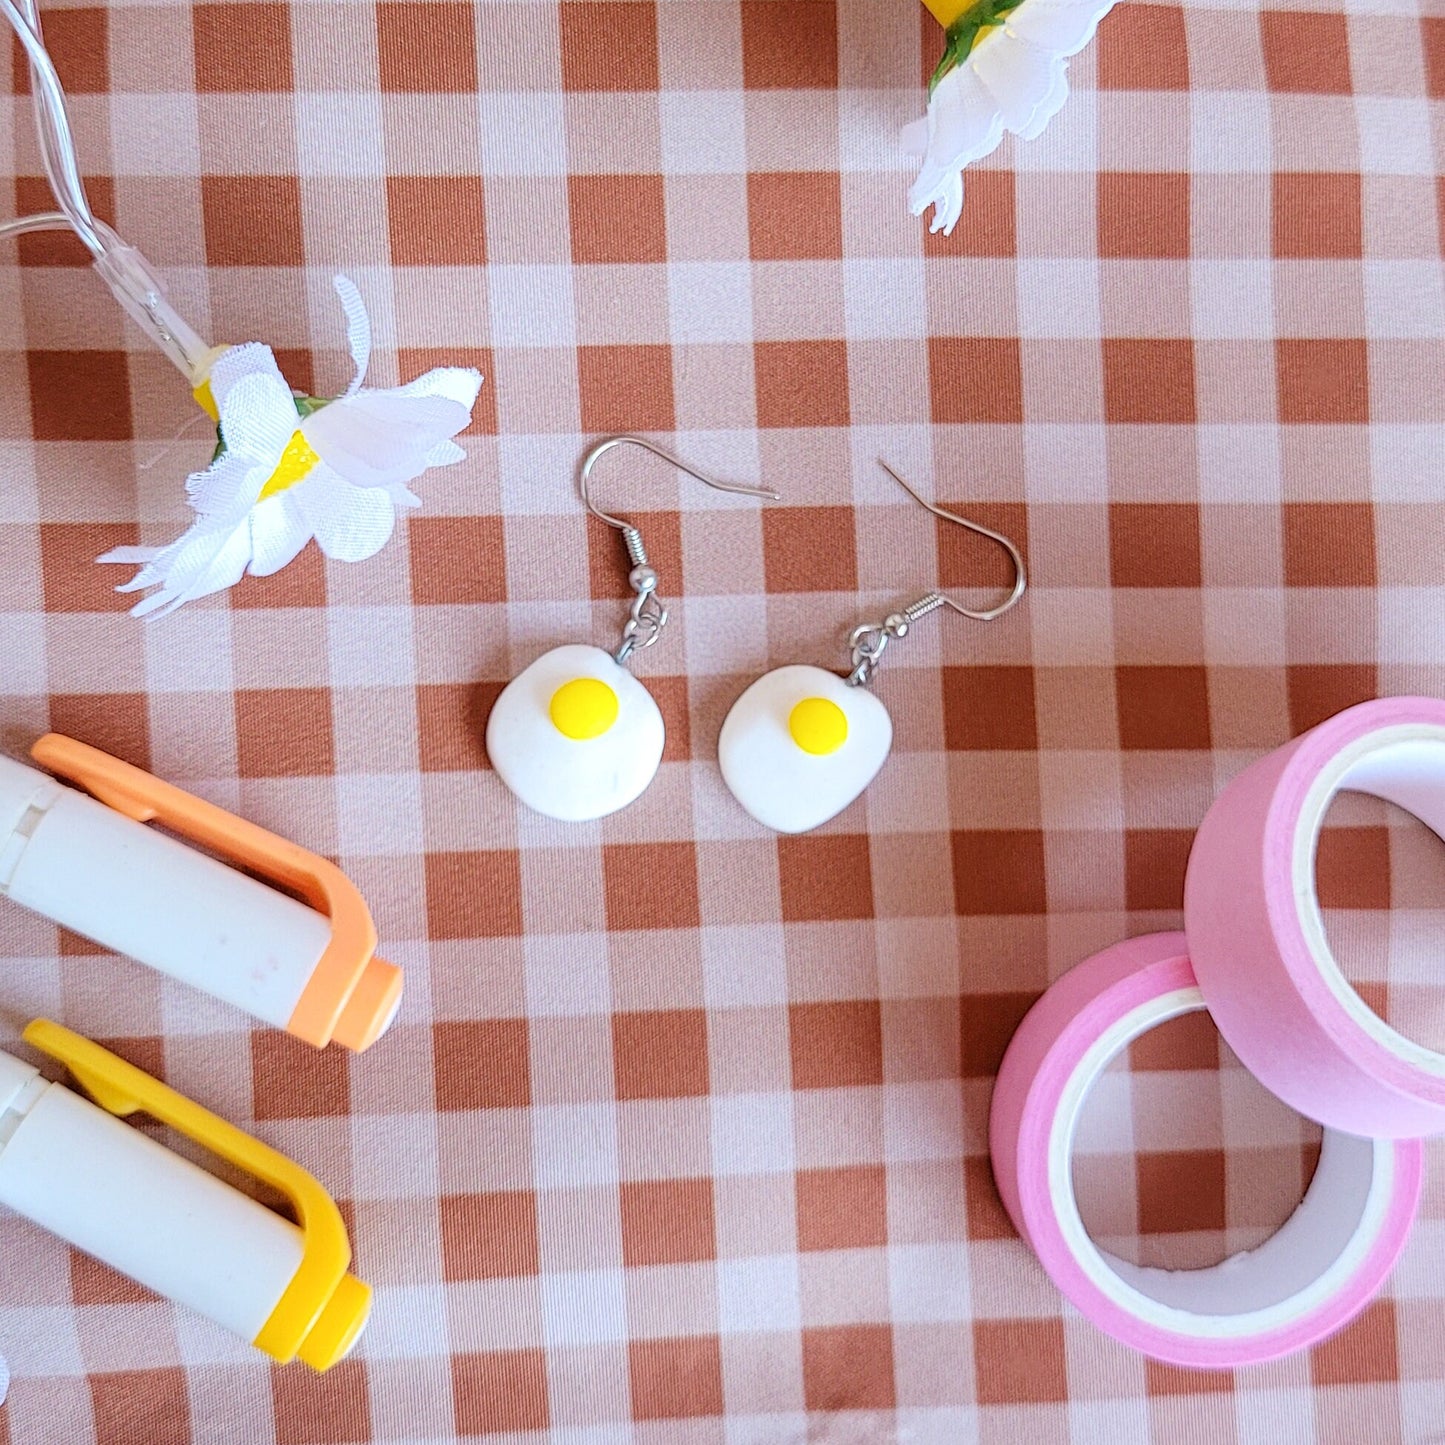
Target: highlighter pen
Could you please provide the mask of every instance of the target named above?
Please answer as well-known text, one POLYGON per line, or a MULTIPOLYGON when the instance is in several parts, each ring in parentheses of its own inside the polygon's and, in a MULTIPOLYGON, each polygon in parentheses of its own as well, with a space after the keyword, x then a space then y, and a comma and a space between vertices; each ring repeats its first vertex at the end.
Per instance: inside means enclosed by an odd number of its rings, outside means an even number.
POLYGON ((31 754, 43 766, 87 790, 66 787, 44 772, 0 756, 0 893, 85 937, 213 995, 320 1048, 333 1040, 352 1050, 363 1050, 384 1032, 399 1008, 403 980, 399 968, 374 956, 377 940, 370 914, 356 887, 331 862, 94 748, 53 734, 38 739, 31 754), (177 834, 211 851, 188 846, 177 834), (169 832, 145 825, 155 820, 169 832))
POLYGON ((320 1184, 300 1166, 97 1045, 48 1020, 35 1020, 22 1035, 33 1048, 64 1063, 96 1102, 41 1076, 36 1068, 0 1051, 0 1203, 148 1288, 215 1321, 283 1364, 297 1357, 320 1372, 343 1358, 356 1341, 370 1312, 371 1288, 349 1272, 351 1249, 338 1208, 320 1184), (149 1114, 285 1196, 299 1222, 286 1219, 115 1117, 139 1111, 149 1114))

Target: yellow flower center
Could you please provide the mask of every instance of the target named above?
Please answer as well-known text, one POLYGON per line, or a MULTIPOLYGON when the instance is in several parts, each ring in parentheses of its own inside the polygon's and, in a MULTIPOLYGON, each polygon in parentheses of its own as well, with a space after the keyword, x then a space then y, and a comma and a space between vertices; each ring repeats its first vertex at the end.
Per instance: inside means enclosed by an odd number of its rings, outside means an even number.
POLYGON ((789 731, 794 741, 801 750, 815 756, 829 755, 842 747, 848 736, 848 722, 843 710, 831 700, 819 697, 811 697, 801 700, 792 710, 788 720, 789 731))
POLYGON ((921 0, 941 26, 946 29, 962 16, 973 4, 975 0, 921 0))
POLYGON ((214 397, 209 377, 193 390, 193 398, 201 409, 214 421, 219 422, 219 412, 214 397))
POLYGON ((287 489, 304 479, 321 460, 298 429, 293 434, 284 451, 276 469, 262 488, 257 500, 262 501, 287 489))
POLYGON ((554 693, 549 706, 549 715, 555 727, 567 738, 580 741, 596 738, 612 727, 619 714, 619 700, 612 688, 598 678, 582 677, 567 682, 554 693))

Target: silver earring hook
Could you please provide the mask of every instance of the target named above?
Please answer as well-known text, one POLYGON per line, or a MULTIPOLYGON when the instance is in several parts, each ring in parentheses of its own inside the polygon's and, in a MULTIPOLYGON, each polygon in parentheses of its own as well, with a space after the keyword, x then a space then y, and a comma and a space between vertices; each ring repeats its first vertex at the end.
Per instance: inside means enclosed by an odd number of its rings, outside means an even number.
POLYGON ((945 607, 969 619, 987 622, 1002 616, 1019 602, 1027 589, 1027 571, 1021 552, 1011 539, 992 529, 941 507, 923 497, 886 462, 880 459, 880 465, 916 501, 930 512, 944 520, 960 525, 998 544, 1008 553, 1014 568, 1014 580, 1010 593, 999 603, 990 609, 970 609, 935 588, 879 624, 861 624, 850 633, 849 642, 853 667, 848 679, 851 685, 867 685, 890 640, 904 637, 913 623, 939 609, 945 607))
POLYGON ((588 452, 581 466, 579 482, 582 499, 590 513, 621 533, 631 567, 628 580, 635 594, 619 647, 612 656, 619 665, 624 664, 632 653, 649 647, 656 641, 668 619, 668 610, 655 595, 659 578, 650 564, 640 531, 628 522, 600 509, 592 499, 589 486, 594 466, 604 454, 615 447, 630 444, 651 452, 687 475, 715 490, 735 494, 777 500, 779 494, 771 489, 719 481, 700 472, 660 446, 640 436, 623 435, 604 439, 588 452))
POLYGON ((994 607, 982 610, 969 609, 939 592, 942 603, 961 615, 977 621, 991 621, 1001 616, 1015 606, 1025 593, 1027 585, 1026 565, 1019 549, 1013 541, 1006 536, 984 525, 941 507, 920 495, 891 465, 880 459, 880 465, 910 496, 927 510, 942 519, 961 526, 996 543, 1006 551, 1014 568, 1014 583, 1007 597, 994 607))

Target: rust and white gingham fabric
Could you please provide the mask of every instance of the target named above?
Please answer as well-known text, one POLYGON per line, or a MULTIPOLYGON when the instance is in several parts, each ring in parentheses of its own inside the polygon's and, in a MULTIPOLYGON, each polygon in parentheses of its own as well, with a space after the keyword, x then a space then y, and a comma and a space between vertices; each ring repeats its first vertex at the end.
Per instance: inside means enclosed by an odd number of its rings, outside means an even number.
MULTIPOLYGON (((1071 71, 1074 96, 1044 137, 974 169, 957 234, 931 238, 906 212, 896 132, 918 112, 939 34, 914 0, 322 0, 51 4, 44 11, 97 207, 165 272, 179 304, 213 340, 271 340, 295 386, 333 391, 348 374, 329 278, 345 268, 373 309, 380 385, 447 361, 487 374, 466 464, 425 478, 426 508, 377 560, 346 568, 316 555, 150 627, 129 620, 97 553, 176 532, 183 474, 208 452, 178 377, 122 319, 72 242, 33 236, 0 261, 0 742, 17 754, 46 727, 80 736, 338 859, 365 890, 409 991, 393 1032, 367 1055, 322 1054, 0 905, 0 1037, 42 1013, 98 1038, 309 1165, 341 1198, 377 1308, 356 1356, 324 1377, 283 1369, 9 1217, 0 1222, 0 1343, 15 1377, 0 1423, 3 1445, 324 1445, 332 1442, 727 1445, 909 1441, 909 1445, 1385 1445, 1445 1438, 1445 1155, 1436 1147, 1422 1219, 1385 1298, 1314 1354, 1230 1376, 1149 1366, 1068 1311, 1003 1216, 986 1163, 986 1106, 1003 1044, 1030 1001, 1072 962, 1128 934, 1177 925, 1188 837, 1220 785, 1252 758, 1342 706, 1379 693, 1444 691, 1445 5, 1435 0, 1119 4, 1071 71), (618 539, 580 509, 574 467, 590 438, 641 430, 723 477, 776 486, 778 505, 715 496, 636 452, 609 457, 599 489, 644 528, 676 621, 637 666, 668 718, 667 759, 641 802, 598 825, 560 826, 521 812, 485 764, 481 727, 502 683, 548 645, 612 639, 626 604, 618 539), (1023 607, 989 627, 934 616, 891 650, 875 686, 897 721, 896 752, 865 799, 815 835, 781 840, 752 825, 720 784, 714 738, 732 698, 770 664, 842 665, 844 632, 928 588, 1001 582, 997 554, 914 508, 876 466, 882 455, 924 490, 1026 543, 1033 583, 1023 607)), ((1079 1145, 1078 1183, 1095 1232, 1150 1261, 1205 1263, 1270 1231, 1298 1199, 1319 1138, 1250 1082, 1197 1021, 1141 1041, 1100 1089, 1079 1145)), ((1335 935, 1366 995, 1417 1036, 1445 1042, 1440 846, 1396 813, 1346 807, 1319 865, 1335 935)), ((0 155, 18 209, 46 204, 21 67, 11 62, 0 155)))

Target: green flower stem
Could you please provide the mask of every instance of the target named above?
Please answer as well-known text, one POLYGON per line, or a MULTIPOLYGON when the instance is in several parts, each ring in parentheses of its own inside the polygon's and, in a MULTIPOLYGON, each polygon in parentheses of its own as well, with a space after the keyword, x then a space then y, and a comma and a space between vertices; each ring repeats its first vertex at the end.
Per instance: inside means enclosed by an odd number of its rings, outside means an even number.
POLYGON ((983 32, 1002 23, 1007 16, 1021 4, 1023 0, 980 0, 967 10, 947 29, 945 51, 929 83, 930 96, 944 77, 955 68, 965 62, 983 32))

